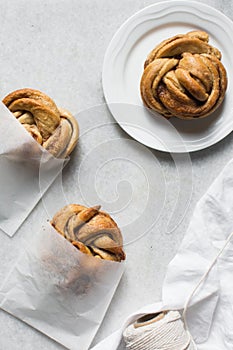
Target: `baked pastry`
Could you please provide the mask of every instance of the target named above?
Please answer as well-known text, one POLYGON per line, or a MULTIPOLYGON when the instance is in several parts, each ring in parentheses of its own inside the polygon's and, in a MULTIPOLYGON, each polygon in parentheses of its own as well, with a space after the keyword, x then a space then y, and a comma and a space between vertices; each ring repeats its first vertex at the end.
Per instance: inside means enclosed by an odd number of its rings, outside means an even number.
POLYGON ((66 110, 58 108, 52 99, 45 94, 37 90, 24 88, 26 89, 17 90, 7 95, 3 100, 3 102, 15 116, 18 120, 40 145, 41 145, 55 157, 60 158, 65 158, 71 153, 78 141, 79 131, 78 124, 75 118, 66 110))
POLYGON ((123 243, 121 232, 114 220, 106 213, 99 210, 100 206, 88 208, 84 206, 75 204, 71 204, 66 206, 56 213, 51 222, 52 226, 78 249, 83 253, 107 260, 120 261, 125 259, 125 254, 122 247, 123 243))
POLYGON ((193 31, 186 34, 180 34, 165 40, 153 49, 146 59, 140 85, 141 96, 145 105, 149 108, 168 118, 174 116, 183 119, 204 118, 216 110, 223 101, 227 87, 227 76, 226 71, 221 61, 221 54, 219 50, 208 43, 209 37, 207 33, 202 31, 193 31))

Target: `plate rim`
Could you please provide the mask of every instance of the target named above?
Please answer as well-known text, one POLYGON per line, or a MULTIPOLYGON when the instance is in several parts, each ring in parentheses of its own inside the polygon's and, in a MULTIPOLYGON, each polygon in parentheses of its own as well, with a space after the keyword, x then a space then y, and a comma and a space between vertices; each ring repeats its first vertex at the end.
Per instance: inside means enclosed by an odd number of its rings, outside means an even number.
MULTIPOLYGON (((149 145, 147 143, 137 139, 122 123, 118 119, 111 108, 111 104, 121 103, 126 104, 126 102, 118 101, 110 101, 106 80, 107 80, 105 71, 108 66, 108 57, 111 52, 114 43, 124 29, 136 18, 151 11, 153 9, 158 9, 162 7, 162 10, 168 9, 170 14, 171 12, 169 8, 171 5, 171 11, 176 6, 184 5, 187 11, 191 14, 191 9, 194 8, 198 11, 203 19, 203 12, 204 10, 208 11, 209 10, 211 14, 216 15, 218 19, 224 19, 224 23, 231 27, 233 34, 233 22, 230 18, 220 11, 214 7, 207 4, 192 0, 188 2, 185 0, 169 0, 167 1, 161 1, 157 3, 151 4, 137 11, 130 16, 121 24, 112 37, 109 43, 105 52, 103 62, 101 80, 102 78, 102 87, 106 103, 113 117, 118 124, 127 134, 138 142, 152 149, 167 153, 168 151, 162 147, 149 145)), ((228 127, 223 129, 221 133, 210 142, 208 141, 204 144, 196 145, 192 145, 193 142, 183 141, 183 145, 186 151, 175 150, 171 150, 171 153, 187 153, 196 152, 210 147, 216 144, 222 140, 226 137, 232 132, 233 128, 233 119, 232 122, 228 123, 228 127)), ((182 134, 176 129, 181 138, 182 134)), ((127 104, 132 104, 136 105, 138 104, 134 102, 127 104)), ((142 105, 137 105, 141 107, 147 108, 142 105)))

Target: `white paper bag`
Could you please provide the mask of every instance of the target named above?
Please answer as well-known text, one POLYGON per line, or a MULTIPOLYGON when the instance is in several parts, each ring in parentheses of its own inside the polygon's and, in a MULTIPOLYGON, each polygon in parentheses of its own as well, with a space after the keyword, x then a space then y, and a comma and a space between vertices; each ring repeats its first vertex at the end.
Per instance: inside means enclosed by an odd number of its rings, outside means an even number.
MULTIPOLYGON (((178 252, 169 265, 163 287, 161 302, 147 306, 130 316, 119 330, 95 346, 92 350, 110 350, 118 349, 122 339, 122 333, 127 326, 143 315, 150 313, 156 313, 165 310, 182 310, 192 292, 209 268, 222 247, 233 230, 233 159, 227 165, 197 205, 195 209, 187 232, 178 252)), ((232 350, 233 346, 233 276, 233 243, 231 239, 204 282, 196 292, 190 301, 187 317, 189 329, 196 344, 198 350, 232 350)), ((120 349, 125 349, 123 343, 120 349)))
POLYGON ((48 223, 35 237, 32 241, 25 244, 25 250, 3 284, 0 291, 0 307, 70 349, 75 350, 83 350, 88 349, 100 325, 124 270, 124 263, 103 260, 82 253, 61 235, 48 223))
POLYGON ((59 159, 54 158, 51 154, 38 144, 5 106, 1 101, 0 104, 0 194, 0 229, 12 237, 17 230, 55 179, 61 171, 67 160, 59 159))

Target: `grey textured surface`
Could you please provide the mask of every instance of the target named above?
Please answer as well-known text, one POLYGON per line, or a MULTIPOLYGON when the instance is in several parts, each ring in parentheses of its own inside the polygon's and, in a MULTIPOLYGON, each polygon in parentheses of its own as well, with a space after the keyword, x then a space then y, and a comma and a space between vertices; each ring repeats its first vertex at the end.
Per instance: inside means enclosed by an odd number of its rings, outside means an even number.
MULTIPOLYGON (((101 84, 101 73, 104 53, 114 33, 125 20, 139 9, 156 2, 155 0, 122 0, 116 1, 94 0, 67 0, 33 1, 11 1, 1 3, 0 21, 1 25, 0 40, 1 49, 0 54, 1 61, 0 70, 1 82, 0 95, 2 99, 8 92, 18 88, 29 87, 40 89, 55 99, 58 105, 65 107, 74 113, 103 103, 104 99, 101 84)), ((191 154, 192 170, 187 156, 176 156, 174 160, 170 155, 154 151, 150 154, 156 158, 159 170, 166 184, 167 196, 164 210, 158 224, 140 239, 126 246, 127 260, 127 268, 104 320, 95 339, 94 344, 118 328, 126 316, 142 306, 159 300, 163 281, 167 265, 177 250, 187 227, 194 206, 233 154, 233 138, 232 134, 211 148, 191 154), (180 188, 183 191, 176 210, 182 221, 169 235, 165 229, 175 206, 180 188), (189 197, 191 189, 192 193, 190 204, 185 212, 185 202, 189 197)), ((0 311, 0 350, 39 349, 53 350, 64 348, 3 311, 0 311)), ((0 232, 0 254, 1 258, 0 277, 2 281, 20 252, 21 238, 33 233, 48 216, 46 203, 52 203, 53 198, 59 197, 60 186, 58 180, 52 187, 42 203, 41 201, 12 240, 0 232)), ((63 175, 63 184, 68 199, 78 202, 80 198, 75 186, 77 167, 79 163, 76 159, 87 152, 83 137, 63 175)), ((222 11, 233 19, 233 3, 228 1, 200 0, 222 11)), ((117 125, 113 124, 112 129, 113 137, 128 138, 117 125)), ((84 131, 87 121, 84 111, 80 116, 80 126, 84 131)), ((102 116, 110 122, 114 121, 105 109, 102 116)), ((54 200, 54 210, 61 203, 54 200)), ((125 174, 124 166, 118 176, 125 174)), ((107 180, 102 182, 107 188, 108 184, 107 180)), ((140 212, 140 200, 136 209, 140 212)), ((101 137, 101 129, 96 136, 101 137)), ((89 147, 94 147, 90 142, 89 147)))

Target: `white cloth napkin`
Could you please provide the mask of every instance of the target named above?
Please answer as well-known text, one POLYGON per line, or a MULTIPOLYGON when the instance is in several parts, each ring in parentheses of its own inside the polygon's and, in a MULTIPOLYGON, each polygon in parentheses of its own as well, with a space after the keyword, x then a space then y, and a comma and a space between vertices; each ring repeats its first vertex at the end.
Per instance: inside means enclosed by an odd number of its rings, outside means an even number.
POLYGON ((67 162, 67 160, 59 159, 54 158, 51 154, 40 146, 17 120, 1 101, 0 104, 0 194, 0 229, 12 237, 17 230, 55 179, 67 162))
MULTIPOLYGON (((120 329, 95 346, 91 350, 113 350, 118 348, 122 338, 122 333, 126 326, 144 314, 157 312, 165 310, 183 309, 185 303, 193 290, 207 270, 233 230, 233 159, 226 166, 197 205, 184 239, 177 254, 169 264, 163 287, 161 302, 145 307, 129 317, 120 329)), ((189 329, 196 344, 198 350, 232 350, 233 346, 233 277, 233 243, 231 240, 209 274, 206 280, 197 291, 190 302, 187 316, 189 329)))

